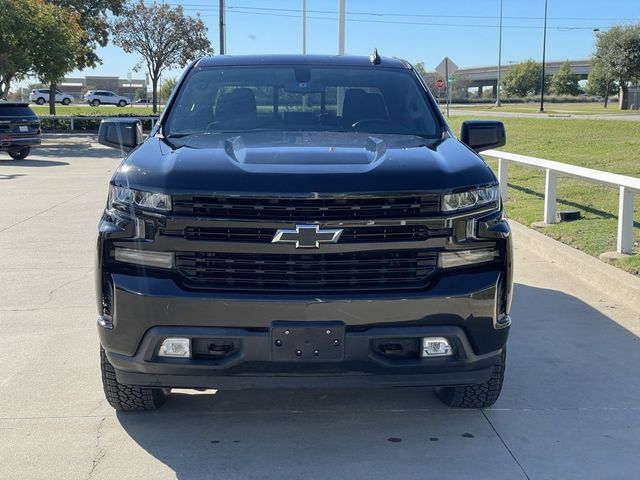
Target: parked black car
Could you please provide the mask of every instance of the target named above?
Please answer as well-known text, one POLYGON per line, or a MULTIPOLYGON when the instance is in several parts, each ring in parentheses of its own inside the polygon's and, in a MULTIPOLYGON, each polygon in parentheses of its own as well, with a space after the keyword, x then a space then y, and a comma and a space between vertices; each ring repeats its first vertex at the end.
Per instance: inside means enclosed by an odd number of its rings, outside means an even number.
POLYGON ((513 278, 510 230, 503 213, 496 177, 477 152, 505 144, 504 128, 500 122, 465 122, 460 141, 452 133, 420 75, 406 61, 372 56, 222 56, 200 59, 187 69, 154 129, 144 143, 139 120, 113 119, 102 122, 100 143, 131 151, 111 179, 107 204, 99 226, 96 279, 102 376, 106 398, 115 409, 140 410, 159 407, 171 388, 221 388, 361 386, 437 386, 436 393, 448 406, 485 407, 495 403, 502 388, 513 278))
POLYGON ((41 132, 39 119, 26 102, 0 101, 0 151, 6 151, 14 159, 24 159, 29 155, 31 146, 41 144, 41 132))

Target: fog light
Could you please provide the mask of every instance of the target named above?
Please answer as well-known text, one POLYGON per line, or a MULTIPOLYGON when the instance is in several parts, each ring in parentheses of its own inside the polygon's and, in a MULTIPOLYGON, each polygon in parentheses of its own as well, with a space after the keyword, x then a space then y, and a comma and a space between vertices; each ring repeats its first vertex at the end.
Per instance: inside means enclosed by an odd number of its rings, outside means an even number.
POLYGON ((190 349, 190 340, 187 338, 166 338, 162 343, 158 352, 158 356, 165 357, 171 357, 188 358, 191 356, 190 349))
POLYGON ((422 357, 430 357, 449 356, 453 354, 452 348, 448 340, 442 337, 426 337, 422 339, 422 357))

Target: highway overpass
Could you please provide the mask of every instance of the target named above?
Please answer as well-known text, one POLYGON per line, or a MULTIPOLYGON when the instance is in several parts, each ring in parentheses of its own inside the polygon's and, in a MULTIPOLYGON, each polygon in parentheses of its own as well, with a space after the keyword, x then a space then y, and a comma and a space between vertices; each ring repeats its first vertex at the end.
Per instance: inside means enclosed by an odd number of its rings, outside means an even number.
MULTIPOLYGON (((498 66, 487 66, 461 69, 456 72, 455 77, 463 81, 469 82, 468 88, 485 88, 492 87, 495 95, 497 86, 498 66)), ((573 73, 577 75, 582 80, 586 80, 591 70, 591 65, 590 60, 570 60, 573 73)), ((558 71, 561 66, 566 60, 558 61, 546 62, 545 70, 547 75, 552 75, 558 71)), ((502 74, 505 72, 515 64, 507 64, 502 66, 502 74)))

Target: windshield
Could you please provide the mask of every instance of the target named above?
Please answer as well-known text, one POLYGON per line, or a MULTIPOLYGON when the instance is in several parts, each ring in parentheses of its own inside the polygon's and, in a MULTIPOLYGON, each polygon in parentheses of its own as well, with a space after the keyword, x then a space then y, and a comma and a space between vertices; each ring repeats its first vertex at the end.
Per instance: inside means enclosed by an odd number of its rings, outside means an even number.
POLYGON ((386 134, 415 135, 428 138, 439 138, 442 131, 438 119, 430 106, 420 85, 409 70, 376 68, 292 66, 288 67, 219 67, 196 70, 185 81, 162 129, 166 137, 211 133, 239 133, 247 131, 313 131, 358 132, 386 134))

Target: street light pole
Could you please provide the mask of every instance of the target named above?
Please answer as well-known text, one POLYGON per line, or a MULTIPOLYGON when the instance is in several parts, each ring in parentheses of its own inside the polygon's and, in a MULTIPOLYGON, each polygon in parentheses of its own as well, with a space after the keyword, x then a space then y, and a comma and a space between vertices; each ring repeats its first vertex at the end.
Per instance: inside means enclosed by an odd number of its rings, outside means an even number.
POLYGON ((302 43, 302 51, 303 55, 306 55, 306 49, 307 35, 306 31, 307 29, 306 25, 307 9, 307 2, 306 0, 302 0, 302 31, 303 29, 302 36, 303 34, 302 43))
POLYGON ((500 97, 501 93, 501 65, 502 43, 503 16, 503 0, 500 0, 500 9, 499 32, 499 51, 498 66, 497 79, 496 102, 496 107, 501 107, 501 101, 500 97))
POLYGON ((541 86, 540 109, 540 113, 544 112, 544 102, 545 80, 546 44, 547 22, 547 12, 548 0, 545 0, 544 24, 543 39, 542 65, 541 80, 541 86))
POLYGON ((220 55, 224 55, 226 53, 225 42, 226 39, 225 12, 224 0, 219 0, 219 31, 220 55))

